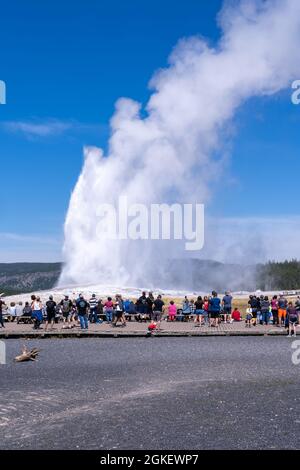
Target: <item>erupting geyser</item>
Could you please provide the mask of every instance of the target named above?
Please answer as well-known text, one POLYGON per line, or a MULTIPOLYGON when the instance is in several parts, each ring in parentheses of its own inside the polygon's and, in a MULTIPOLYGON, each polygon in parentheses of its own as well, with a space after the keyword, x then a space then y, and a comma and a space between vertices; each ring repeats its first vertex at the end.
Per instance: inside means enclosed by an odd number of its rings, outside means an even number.
MULTIPOLYGON (((138 102, 122 98, 116 103, 116 111, 111 121, 111 135, 108 155, 104 156, 102 150, 95 148, 86 148, 84 167, 72 195, 65 225, 65 243, 64 247, 65 265, 59 285, 98 283, 155 286, 162 277, 169 259, 187 256, 179 242, 150 240, 110 240, 99 237, 97 208, 104 203, 116 204, 120 196, 126 196, 129 204, 176 203, 207 203, 216 180, 222 172, 222 151, 227 126, 232 120, 237 109, 250 97, 274 94, 289 86, 293 80, 300 77, 300 1, 296 0, 252 1, 226 4, 218 17, 222 33, 219 43, 213 47, 199 37, 180 40, 170 56, 168 67, 155 74, 151 82, 153 93, 146 107, 146 117, 141 117, 141 106, 138 102)), ((165 285, 172 282, 170 275, 166 272, 165 285)))

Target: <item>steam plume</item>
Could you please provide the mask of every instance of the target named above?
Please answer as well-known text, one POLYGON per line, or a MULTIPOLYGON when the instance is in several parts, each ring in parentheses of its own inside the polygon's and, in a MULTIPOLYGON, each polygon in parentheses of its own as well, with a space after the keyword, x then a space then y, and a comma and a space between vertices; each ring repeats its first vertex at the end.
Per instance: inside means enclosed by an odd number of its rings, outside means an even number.
POLYGON ((116 104, 116 110, 111 122, 111 133, 108 156, 99 148, 86 148, 84 167, 72 195, 65 225, 65 265, 60 284, 81 283, 102 283, 134 285, 155 285, 169 258, 184 256, 182 251, 171 242, 99 241, 96 231, 98 205, 105 203, 116 204, 120 195, 126 195, 129 203, 197 202, 208 203, 216 181, 222 173, 222 151, 226 142, 226 131, 238 108, 251 97, 275 94, 288 86, 300 73, 300 0, 284 0, 227 2, 218 17, 222 33, 219 43, 213 47, 202 38, 194 37, 180 40, 170 56, 168 68, 156 72, 150 83, 153 92, 144 111, 140 104, 130 99, 121 98, 116 104))

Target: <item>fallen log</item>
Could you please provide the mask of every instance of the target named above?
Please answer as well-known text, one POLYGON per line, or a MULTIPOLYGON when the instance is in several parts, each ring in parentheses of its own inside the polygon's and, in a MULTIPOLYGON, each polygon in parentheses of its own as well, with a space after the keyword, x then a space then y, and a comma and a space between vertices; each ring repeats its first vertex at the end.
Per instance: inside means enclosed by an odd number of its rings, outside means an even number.
POLYGON ((15 357, 15 362, 16 362, 35 361, 40 351, 36 348, 31 349, 33 350, 28 350, 26 346, 23 346, 22 354, 18 356, 15 357))

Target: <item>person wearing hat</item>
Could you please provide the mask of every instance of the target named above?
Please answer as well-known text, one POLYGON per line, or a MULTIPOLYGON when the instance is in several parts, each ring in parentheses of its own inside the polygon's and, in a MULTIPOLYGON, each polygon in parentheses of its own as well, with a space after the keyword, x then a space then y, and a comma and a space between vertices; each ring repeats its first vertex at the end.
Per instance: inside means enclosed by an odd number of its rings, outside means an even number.
POLYGON ((46 310, 47 318, 45 326, 45 331, 47 331, 49 323, 51 324, 51 329, 53 329, 55 319, 56 311, 56 303, 53 299, 53 296, 51 295, 50 294, 49 299, 46 303, 46 310))

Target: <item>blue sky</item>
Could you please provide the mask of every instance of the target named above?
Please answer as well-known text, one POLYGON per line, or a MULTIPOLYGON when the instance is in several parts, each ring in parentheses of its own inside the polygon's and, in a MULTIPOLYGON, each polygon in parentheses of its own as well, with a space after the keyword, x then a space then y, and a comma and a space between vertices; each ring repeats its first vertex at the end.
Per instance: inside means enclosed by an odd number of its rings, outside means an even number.
MULTIPOLYGON (((62 229, 70 195, 81 169, 84 145, 106 146, 109 133, 109 120, 114 111, 114 103, 120 96, 128 96, 144 104, 150 95, 148 83, 155 70, 166 65, 168 55, 180 37, 200 34, 216 42, 220 34, 216 22, 216 16, 222 4, 219 0, 204 1, 194 0, 176 1, 162 0, 100 0, 75 1, 63 0, 58 1, 12 0, 2 5, 0 24, 0 79, 5 81, 7 86, 7 104, 0 107, 1 200, 0 261, 59 260, 62 241, 62 229)), ((232 154, 213 200, 208 210, 212 216, 229 217, 257 217, 298 216, 299 193, 296 175, 300 174, 300 161, 298 157, 300 121, 300 106, 291 105, 291 90, 287 90, 276 97, 252 100, 240 110, 235 121, 235 135, 232 142, 232 154)))

